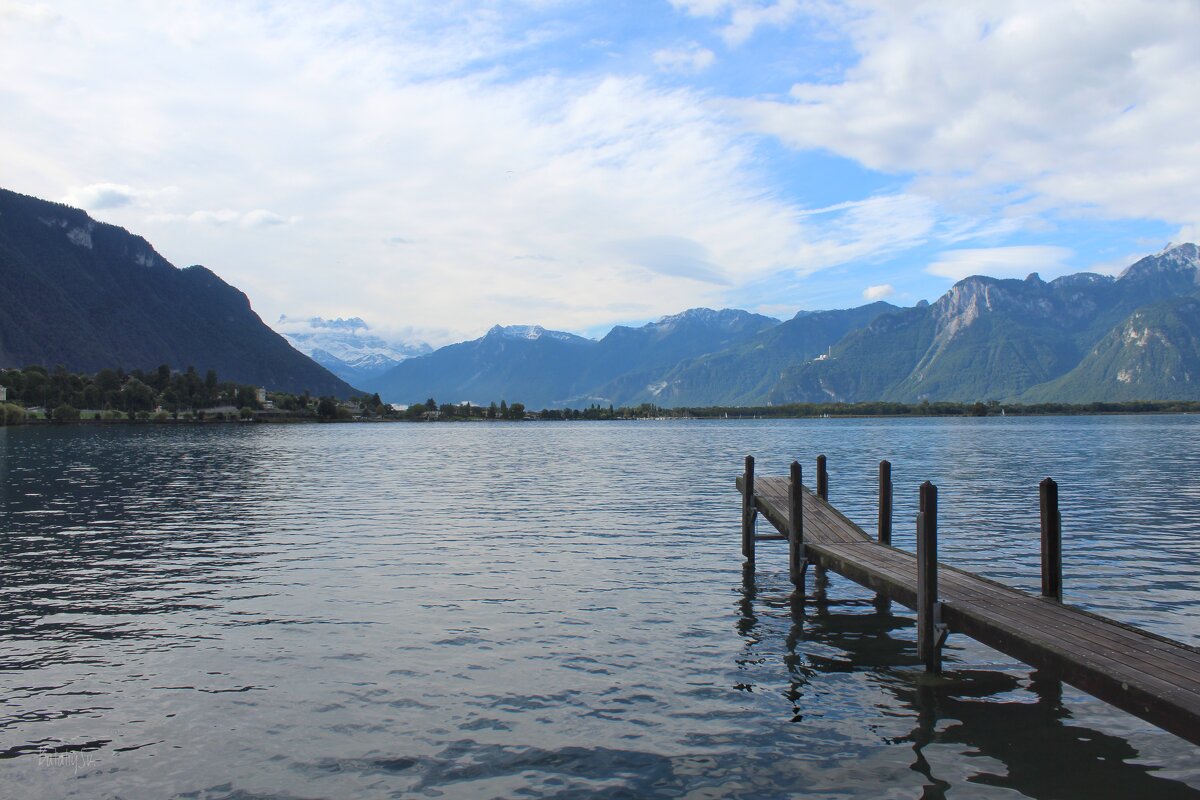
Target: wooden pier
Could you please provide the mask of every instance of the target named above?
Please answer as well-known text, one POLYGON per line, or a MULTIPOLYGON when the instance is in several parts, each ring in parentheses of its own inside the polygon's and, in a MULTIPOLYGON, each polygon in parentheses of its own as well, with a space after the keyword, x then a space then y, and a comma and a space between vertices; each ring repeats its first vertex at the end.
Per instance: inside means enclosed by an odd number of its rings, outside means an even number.
POLYGON ((803 485, 800 465, 793 461, 788 477, 755 478, 753 457, 747 457, 745 473, 736 480, 743 497, 742 554, 753 563, 757 541, 787 541, 791 580, 803 591, 806 568, 831 569, 889 599, 918 610, 918 651, 929 672, 940 671, 942 646, 948 633, 962 633, 1023 662, 1056 675, 1069 684, 1192 742, 1200 745, 1200 649, 1062 603, 1061 534, 1057 487, 1050 478, 1041 483, 1042 595, 1036 596, 937 562, 937 490, 928 482, 921 485, 916 554, 892 547, 892 488, 889 462, 880 463, 878 532, 874 539, 829 503, 825 456, 818 457, 815 493, 803 485), (779 533, 755 534, 755 518, 761 514, 779 533))

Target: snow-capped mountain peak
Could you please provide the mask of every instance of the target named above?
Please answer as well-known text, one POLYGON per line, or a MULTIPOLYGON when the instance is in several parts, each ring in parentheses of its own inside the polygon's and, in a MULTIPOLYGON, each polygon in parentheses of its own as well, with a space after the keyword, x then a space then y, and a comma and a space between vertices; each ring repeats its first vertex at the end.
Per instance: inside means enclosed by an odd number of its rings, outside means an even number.
POLYGON ((369 324, 359 317, 326 319, 319 317, 299 319, 282 315, 273 327, 296 348, 351 384, 371 378, 393 367, 405 359, 431 352, 432 348, 424 342, 416 341, 390 340, 372 332, 369 324))
POLYGON ((570 333, 559 331, 548 330, 539 325, 514 325, 502 326, 497 324, 487 331, 486 337, 501 337, 511 339, 535 340, 545 338, 563 341, 571 341, 582 338, 570 333))

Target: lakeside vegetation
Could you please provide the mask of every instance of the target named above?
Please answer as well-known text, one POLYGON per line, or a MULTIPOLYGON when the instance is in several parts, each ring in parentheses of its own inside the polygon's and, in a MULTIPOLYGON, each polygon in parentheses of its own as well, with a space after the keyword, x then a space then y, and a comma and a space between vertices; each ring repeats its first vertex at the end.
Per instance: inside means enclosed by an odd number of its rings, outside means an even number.
POLYGON ((528 410, 521 402, 439 404, 434 398, 404 406, 383 403, 377 393, 340 401, 335 398, 267 391, 255 386, 223 381, 210 369, 202 377, 193 366, 179 372, 164 364, 152 371, 105 369, 91 375, 70 373, 60 367, 50 371, 40 366, 0 370, 0 385, 8 396, 0 406, 0 426, 42 421, 165 422, 441 421, 536 420, 556 421, 662 419, 786 419, 791 418, 1013 416, 1200 412, 1199 401, 1135 401, 1125 402, 1005 404, 995 401, 967 403, 941 402, 911 404, 884 402, 844 403, 806 403, 745 407, 664 408, 650 403, 629 407, 593 404, 585 408, 528 410))
POLYGON ((249 421, 269 419, 292 420, 348 420, 361 415, 378 415, 385 407, 376 394, 341 403, 333 397, 312 397, 306 392, 300 395, 266 391, 256 386, 221 380, 214 370, 207 370, 203 376, 192 366, 180 371, 163 364, 153 371, 104 369, 94 374, 71 373, 61 367, 50 370, 40 366, 0 370, 0 384, 7 396, 0 408, 0 425, 47 420, 66 422, 83 420, 176 422, 183 421, 249 421))

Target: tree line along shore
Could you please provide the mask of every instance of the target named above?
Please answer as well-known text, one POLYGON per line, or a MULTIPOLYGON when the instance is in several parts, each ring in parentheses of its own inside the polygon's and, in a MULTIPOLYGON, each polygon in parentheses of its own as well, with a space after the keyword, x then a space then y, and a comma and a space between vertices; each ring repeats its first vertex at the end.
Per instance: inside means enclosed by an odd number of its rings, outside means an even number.
POLYGON ((914 404, 883 402, 837 403, 806 403, 749 407, 664 408, 647 402, 631 408, 593 403, 586 407, 532 410, 519 403, 439 403, 432 398, 406 405, 383 403, 377 393, 344 399, 268 391, 260 387, 221 380, 213 369, 201 375, 193 366, 178 371, 165 364, 152 371, 103 369, 94 374, 71 373, 60 367, 50 370, 40 366, 0 370, 0 425, 81 421, 178 423, 225 422, 322 422, 544 420, 552 421, 662 419, 783 419, 787 418, 1007 416, 1200 412, 1200 401, 1137 401, 1127 402, 1003 404, 995 400, 967 403, 926 401, 914 404))

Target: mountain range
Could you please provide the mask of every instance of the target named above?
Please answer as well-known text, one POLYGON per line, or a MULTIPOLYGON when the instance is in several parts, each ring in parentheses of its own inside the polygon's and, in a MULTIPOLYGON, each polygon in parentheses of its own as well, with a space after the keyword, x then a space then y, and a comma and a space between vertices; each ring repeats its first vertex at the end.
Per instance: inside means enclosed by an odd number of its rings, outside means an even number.
POLYGON ((327 319, 317 317, 297 319, 281 315, 273 327, 294 347, 347 382, 356 385, 363 383, 385 372, 408 358, 433 352, 427 343, 390 340, 371 332, 370 326, 360 317, 327 319))
POLYGON ((366 388, 391 402, 522 402, 534 408, 590 405, 741 406, 806 402, 921 401, 1088 402, 1100 400, 1200 400, 1200 251, 1195 244, 1172 245, 1131 265, 1116 277, 1085 272, 1044 281, 1035 273, 1022 280, 972 276, 958 282, 936 301, 905 308, 879 302, 845 310, 803 311, 784 321, 738 309, 693 309, 636 327, 619 325, 597 340, 531 325, 494 326, 484 336, 431 351, 426 344, 388 342, 358 318, 278 320, 291 342, 262 323, 246 295, 201 265, 178 270, 139 236, 94 220, 81 210, 0 189, 0 368, 38 364, 89 373, 108 367, 153 369, 161 364, 216 370, 223 379, 280 390, 346 397, 366 388))
POLYGON ((618 326, 599 341, 531 326, 494 327, 484 336, 405 361, 365 383, 391 402, 412 402, 431 395, 446 401, 519 400, 532 407, 654 403, 661 406, 763 405, 804 402, 931 401, 1087 402, 1116 399, 1200 399, 1200 249, 1184 243, 1139 260, 1116 277, 1084 272, 1044 281, 1035 273, 1022 280, 972 276, 958 282, 936 302, 901 308, 881 301, 846 310, 803 312, 784 322, 745 311, 694 309, 639 327, 618 326))
POLYGON ((248 297, 203 266, 175 268, 145 240, 123 229, 95 221, 81 210, 0 189, 0 285, 4 292, 0 307, 0 367, 61 366, 76 372, 92 372, 111 367, 153 369, 164 363, 178 369, 194 365, 199 371, 216 370, 221 379, 279 390, 346 397, 356 393, 353 387, 289 345, 285 339, 265 325, 251 307, 248 297))
POLYGON ((599 341, 535 326, 495 326, 479 339, 447 346, 428 355, 407 360, 365 385, 390 401, 415 402, 428 395, 454 402, 470 401, 477 403, 500 399, 520 401, 531 407, 572 406, 621 402, 624 384, 639 390, 648 385, 652 393, 655 379, 688 358, 733 346, 777 325, 778 320, 744 311, 695 309, 636 328, 617 326, 599 341))

